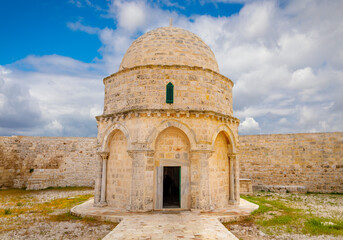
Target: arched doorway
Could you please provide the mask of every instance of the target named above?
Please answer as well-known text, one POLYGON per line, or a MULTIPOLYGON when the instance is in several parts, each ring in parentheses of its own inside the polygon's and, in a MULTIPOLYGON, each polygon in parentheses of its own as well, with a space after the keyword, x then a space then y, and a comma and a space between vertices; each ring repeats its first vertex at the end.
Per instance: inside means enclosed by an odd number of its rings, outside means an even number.
POLYGON ((155 164, 155 209, 174 208, 179 208, 186 209, 190 208, 190 176, 189 172, 190 168, 190 143, 185 133, 181 130, 175 127, 168 127, 161 132, 156 139, 154 160, 155 164))
POLYGON ((130 197, 132 174, 132 161, 127 151, 127 140, 123 132, 119 130, 115 130, 112 135, 108 143, 109 155, 107 166, 107 171, 106 198, 108 206, 124 209, 128 208, 130 201, 129 202, 130 197))
POLYGON ((211 199, 211 203, 214 208, 224 208, 229 205, 230 193, 230 173, 230 169, 229 154, 231 151, 230 143, 224 132, 222 130, 217 136, 214 143, 214 152, 209 160, 209 179, 211 199))

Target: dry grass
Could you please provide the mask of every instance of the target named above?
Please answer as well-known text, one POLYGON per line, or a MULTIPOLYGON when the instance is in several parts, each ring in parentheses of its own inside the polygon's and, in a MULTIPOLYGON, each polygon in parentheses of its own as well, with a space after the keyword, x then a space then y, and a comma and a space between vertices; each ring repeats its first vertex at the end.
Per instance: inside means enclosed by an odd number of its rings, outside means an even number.
POLYGON ((80 239, 78 238, 89 239, 100 238, 107 234, 112 229, 117 225, 109 222, 104 222, 89 218, 83 218, 72 216, 69 211, 72 207, 84 202, 93 196, 91 188, 70 188, 52 188, 44 190, 34 191, 28 191, 20 189, 16 189, 0 190, 0 238, 31 239, 43 238, 50 239, 80 239), (83 232, 88 236, 81 237, 83 232), (72 228, 66 232, 66 228, 72 228))

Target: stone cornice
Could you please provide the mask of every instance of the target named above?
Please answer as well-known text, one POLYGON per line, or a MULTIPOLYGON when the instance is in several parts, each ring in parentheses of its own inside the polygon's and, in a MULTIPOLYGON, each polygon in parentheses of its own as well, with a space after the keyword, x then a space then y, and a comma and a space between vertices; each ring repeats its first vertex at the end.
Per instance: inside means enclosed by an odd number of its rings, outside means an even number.
POLYGON ((210 118, 227 123, 231 123, 239 125, 240 121, 239 119, 228 115, 211 111, 190 110, 186 111, 182 110, 166 109, 132 109, 134 110, 129 110, 115 113, 111 114, 96 116, 96 120, 99 122, 105 121, 106 122, 110 121, 113 122, 140 116, 143 115, 147 117, 162 117, 162 115, 166 115, 168 117, 174 117, 178 118, 183 117, 190 118, 188 117, 193 117, 197 118, 202 117, 210 118))
POLYGON ((111 76, 105 77, 103 80, 104 85, 106 81, 106 80, 114 77, 123 73, 124 73, 135 70, 146 69, 177 69, 188 70, 195 71, 193 70, 200 71, 198 70, 203 71, 211 73, 217 75, 222 78, 229 82, 233 88, 234 84, 233 81, 227 77, 226 77, 223 75, 210 69, 195 66, 179 65, 139 65, 141 66, 136 66, 131 68, 127 68, 119 71, 110 75, 111 76))

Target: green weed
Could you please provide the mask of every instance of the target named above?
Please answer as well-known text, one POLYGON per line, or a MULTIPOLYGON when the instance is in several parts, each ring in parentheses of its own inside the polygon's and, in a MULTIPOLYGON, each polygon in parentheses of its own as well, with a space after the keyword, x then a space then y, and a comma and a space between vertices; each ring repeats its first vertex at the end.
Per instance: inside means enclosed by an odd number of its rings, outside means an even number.
POLYGON ((315 217, 314 217, 307 219, 307 220, 304 225, 303 233, 307 234, 316 235, 335 235, 333 236, 343 235, 343 221, 337 221, 330 219, 321 218, 315 217))
POLYGON ((4 209, 4 215, 11 215, 12 213, 11 209, 7 208, 9 209, 4 209))

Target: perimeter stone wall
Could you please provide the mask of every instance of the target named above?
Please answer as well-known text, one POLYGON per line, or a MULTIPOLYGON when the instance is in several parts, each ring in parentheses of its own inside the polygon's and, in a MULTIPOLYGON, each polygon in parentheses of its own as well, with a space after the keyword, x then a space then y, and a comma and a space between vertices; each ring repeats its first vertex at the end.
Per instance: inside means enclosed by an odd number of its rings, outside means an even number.
POLYGON ((96 151, 96 138, 66 137, 46 137, 15 136, 11 137, 0 137, 0 188, 5 187, 25 188, 30 189, 40 189, 50 187, 79 186, 94 186, 96 163, 95 153, 96 151))
MULTIPOLYGON (((282 186, 292 189, 304 188, 312 192, 343 192, 343 133, 316 133, 312 134, 284 134, 240 136, 240 152, 238 156, 240 163, 240 178, 252 179, 253 188, 287 189, 282 186)), ((54 186, 93 186, 96 172, 96 138, 60 137, 27 137, 15 136, 13 137, 0 137, 0 187, 10 187, 36 189, 54 186)))
POLYGON ((343 133, 312 133, 308 134, 285 134, 239 136, 240 144, 239 154, 240 168, 240 178, 246 178, 251 179, 254 189, 260 189, 276 191, 297 191, 304 192, 304 189, 311 192, 338 192, 343 193, 343 133))

